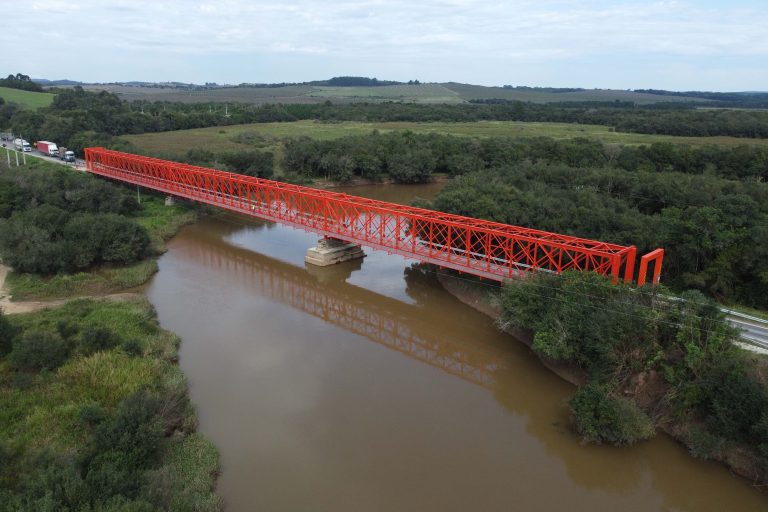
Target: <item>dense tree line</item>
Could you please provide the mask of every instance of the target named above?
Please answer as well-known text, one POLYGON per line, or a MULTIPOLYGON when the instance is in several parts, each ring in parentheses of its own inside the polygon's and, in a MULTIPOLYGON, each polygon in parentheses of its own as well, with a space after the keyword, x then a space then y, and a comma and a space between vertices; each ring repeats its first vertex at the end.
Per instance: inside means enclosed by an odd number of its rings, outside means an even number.
POLYGON ((697 104, 704 107, 714 105, 718 107, 745 108, 764 108, 768 107, 768 93, 760 92, 716 92, 694 91, 671 91, 651 89, 638 89, 634 92, 651 94, 663 96, 696 98, 713 101, 717 103, 710 103, 702 102, 697 104))
POLYGON ((88 92, 77 86, 71 89, 53 89, 56 95, 51 107, 35 110, 21 110, 10 104, 0 105, 0 125, 8 126, 16 133, 23 133, 28 140, 47 139, 78 151, 93 145, 120 146, 114 137, 119 135, 166 131, 236 124, 270 122, 287 122, 299 120, 386 122, 390 121, 437 122, 466 122, 483 120, 555 122, 608 125, 619 131, 696 136, 728 135, 739 137, 768 138, 768 112, 736 110, 696 110, 676 108, 653 109, 622 106, 605 107, 592 104, 566 106, 508 102, 487 104, 449 105, 425 105, 389 102, 372 104, 362 103, 335 105, 328 102, 316 105, 228 105, 226 116, 221 104, 190 104, 144 101, 128 103, 107 92, 88 92))
POLYGON ((274 156, 272 152, 254 150, 232 151, 217 153, 201 148, 193 148, 184 155, 175 155, 171 158, 176 161, 180 161, 194 165, 222 170, 259 178, 271 178, 274 171, 274 156))
POLYGON ((4 87, 35 92, 43 92, 42 86, 32 81, 28 75, 18 73, 14 75, 10 74, 4 79, 0 79, 0 87, 4 87))
POLYGON ((694 147, 662 143, 639 147, 606 145, 598 141, 580 138, 564 141, 541 137, 529 139, 493 138, 474 139, 436 134, 417 134, 410 132, 392 132, 383 134, 375 131, 368 135, 357 135, 329 141, 322 141, 305 138, 288 139, 285 143, 283 167, 290 172, 306 176, 345 181, 355 177, 375 179, 388 175, 400 182, 427 182, 433 173, 459 175, 478 170, 512 165, 525 162, 561 163, 571 167, 597 167, 610 166, 632 172, 678 172, 688 174, 712 174, 724 178, 761 181, 768 179, 768 147, 743 145, 734 147, 716 146, 694 147))
POLYGON ((126 216, 137 209, 135 199, 121 188, 106 182, 65 170, 29 169, 16 170, 12 168, 3 173, 0 179, 0 250, 4 261, 18 271, 48 274, 86 269, 99 264, 124 264, 136 261, 145 256, 149 246, 149 238, 146 230, 126 216))
POLYGON ((595 239, 636 246, 641 254, 658 247, 666 249, 663 271, 663 281, 676 289, 696 288, 722 300, 738 301, 762 308, 768 308, 768 188, 763 184, 734 181, 706 175, 690 175, 674 172, 629 172, 614 168, 572 168, 561 165, 524 164, 505 168, 483 171, 458 178, 439 193, 432 206, 438 210, 595 239))
POLYGON ((505 284, 501 297, 501 326, 525 329, 533 333, 532 349, 546 359, 567 363, 583 370, 587 382, 570 401, 575 428, 587 441, 623 445, 646 439, 654 434, 654 423, 663 424, 686 443, 694 455, 728 462, 741 474, 761 483, 768 481, 768 387, 765 383, 765 367, 734 344, 739 334, 726 323, 716 304, 697 292, 686 292, 675 302, 664 299, 667 290, 634 289, 623 284, 613 285, 602 277, 591 273, 569 272, 559 277, 542 274, 505 284))

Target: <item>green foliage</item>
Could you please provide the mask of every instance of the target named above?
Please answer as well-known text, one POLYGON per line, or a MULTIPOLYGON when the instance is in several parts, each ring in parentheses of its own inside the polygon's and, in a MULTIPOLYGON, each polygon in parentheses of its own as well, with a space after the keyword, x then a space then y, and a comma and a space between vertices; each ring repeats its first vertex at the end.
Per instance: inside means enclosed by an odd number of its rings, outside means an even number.
POLYGON ((50 205, 42 205, 15 214, 8 220, 0 224, 0 250, 6 260, 16 271, 46 274, 88 268, 101 263, 131 263, 145 257, 149 244, 149 237, 145 230, 130 219, 114 214, 92 214, 86 213, 72 215, 65 211, 50 205))
POLYGON ((274 156, 271 152, 249 151, 223 153, 217 157, 227 168, 233 172, 250 176, 262 178, 270 178, 274 170, 274 156))
POLYGON ((68 356, 69 350, 66 343, 57 332, 42 330, 31 330, 24 333, 14 340, 13 348, 8 357, 11 367, 18 371, 34 371, 55 369, 62 365, 68 356))
POLYGON ((586 440, 595 443, 606 443, 614 445, 630 445, 654 436, 654 426, 649 417, 632 401, 625 398, 610 396, 607 387, 592 384, 579 389, 569 402, 573 414, 576 431, 586 440))
MULTIPOLYGON (((575 168, 541 162, 536 164, 524 163, 462 176, 447 185, 438 195, 431 207, 437 210, 562 233, 636 246, 640 255, 658 247, 666 248, 663 273, 664 282, 676 289, 697 288, 714 297, 767 308, 768 256, 768 187, 761 183, 736 181, 706 174, 693 175, 669 171, 627 171, 615 168, 575 168)), ((494 154, 501 154, 502 148, 494 146, 494 154)))
POLYGON ((80 334, 80 341, 79 346, 82 353, 88 355, 98 351, 108 350, 120 344, 120 338, 108 328, 99 326, 97 327, 87 327, 82 330, 80 334))
MULTIPOLYGON (((14 386, 12 379, 0 379, 0 511, 77 510, 141 511, 158 510, 220 510, 220 503, 212 491, 212 481, 219 464, 215 448, 198 435, 190 435, 194 426, 194 414, 189 404, 185 380, 173 361, 177 360, 178 339, 159 329, 150 305, 145 301, 123 303, 84 301, 73 301, 59 308, 25 315, 14 315, 10 320, 19 331, 13 349, 32 349, 24 369, 59 368, 54 371, 19 374, 28 377, 26 386, 14 386), (126 357, 110 328, 148 350, 126 357), (81 347, 52 364, 40 358, 68 344, 81 347), (100 350, 88 356, 92 348, 100 350)), ((14 351, 7 358, 14 369, 14 351)))
POLYGON ((701 457, 718 456, 728 446, 741 445, 756 453, 768 464, 768 390, 761 374, 763 367, 755 360, 746 358, 734 344, 738 337, 736 330, 728 325, 716 304, 697 291, 686 292, 677 300, 668 299, 665 289, 633 289, 589 273, 566 272, 560 276, 538 274, 507 283, 502 291, 500 324, 533 331, 533 350, 544 357, 577 365, 586 371, 587 383, 570 402, 577 431, 588 441, 616 444, 629 444, 653 435, 652 423, 633 401, 623 396, 623 390, 634 390, 651 374, 664 376, 663 387, 639 392, 656 393, 645 399, 655 403, 664 403, 670 415, 682 422, 691 421, 706 428, 692 427, 688 440, 692 453, 701 457))
POLYGON ((96 426, 107 420, 107 411, 98 404, 90 403, 81 407, 79 411, 79 420, 90 426, 96 426))
POLYGON ((744 362, 736 356, 717 359, 698 379, 697 385, 701 390, 698 406, 703 413, 708 427, 715 435, 728 439, 755 444, 768 443, 768 430, 766 430, 766 411, 768 411, 768 389, 747 373, 744 362))
POLYGON ((18 331, 15 327, 0 310, 0 358, 8 354, 12 350, 14 337, 17 335, 18 331))
POLYGON ((142 355, 144 351, 144 347, 140 341, 136 339, 127 339, 120 344, 121 348, 127 355, 136 357, 142 355))
POLYGON ((505 285, 501 300, 503 311, 500 319, 501 325, 510 325, 534 331, 533 350, 546 357, 579 365, 593 378, 600 381, 609 381, 619 369, 637 367, 654 352, 661 334, 660 313, 654 309, 652 295, 642 290, 635 291, 623 284, 613 285, 604 277, 591 273, 567 272, 558 277, 539 274, 505 285))
POLYGON ((36 92, 43 92, 43 88, 37 83, 32 81, 30 77, 21 73, 14 74, 10 74, 5 78, 0 80, 0 87, 5 87, 22 90, 36 92))
MULTIPOLYGON (((149 198, 145 201, 150 211, 139 211, 135 196, 121 187, 44 162, 36 161, 27 168, 12 168, 0 176, 0 211, 6 218, 0 218, 0 250, 6 263, 19 272, 36 273, 48 275, 61 272, 71 272, 105 265, 126 265, 142 259, 149 253, 152 241, 152 251, 159 251, 166 233, 165 229, 179 219, 191 216, 173 208, 167 211, 155 208, 155 202, 149 198), (151 241, 147 228, 140 224, 146 224, 157 237, 151 241), (138 222, 128 216, 135 216, 138 222)), ((61 280, 78 281, 75 276, 68 275, 51 279, 50 286, 56 288, 61 280)), ((24 290, 19 290, 18 299, 24 294, 24 290)), ((131 281, 128 285, 141 284, 136 282, 131 281)))

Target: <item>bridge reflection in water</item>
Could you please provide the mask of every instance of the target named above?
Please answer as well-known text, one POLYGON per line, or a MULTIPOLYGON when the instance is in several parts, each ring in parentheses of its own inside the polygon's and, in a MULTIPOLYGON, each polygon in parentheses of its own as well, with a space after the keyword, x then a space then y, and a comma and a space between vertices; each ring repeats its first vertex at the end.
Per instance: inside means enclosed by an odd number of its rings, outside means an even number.
POLYGON ((473 383, 488 388, 494 388, 495 373, 503 369, 503 352, 481 342, 471 344, 461 338, 446 336, 446 332, 462 332, 457 324, 455 330, 449 327, 461 319, 445 317, 445 327, 438 337, 434 335, 434 326, 422 319, 420 308, 342 281, 363 264, 361 260, 324 268, 310 266, 310 270, 301 268, 247 249, 223 243, 220 236, 207 234, 198 238, 199 243, 180 254, 184 259, 193 258, 195 263, 222 270, 259 294, 316 317, 422 362, 473 383), (326 285, 333 280, 333 286, 326 285))
POLYGON ((227 223, 225 218, 206 218, 183 232, 171 242, 149 294, 163 324, 183 336, 181 361, 200 412, 202 429, 220 448, 224 469, 219 488, 234 510, 251 510, 259 502, 266 508, 364 510, 368 499, 379 500, 385 509, 404 510, 403 503, 439 503, 439 510, 506 510, 512 502, 524 509, 558 510, 564 503, 596 510, 683 510, 715 512, 737 502, 742 510, 764 510, 764 502, 719 466, 702 464, 665 436, 628 450, 581 446, 569 431, 566 403, 574 389, 548 372, 528 349, 497 332, 487 317, 462 305, 435 283, 434 275, 407 267, 404 277, 400 259, 371 255, 363 264, 351 262, 315 272, 276 259, 284 257, 298 262, 309 235, 268 223, 227 223), (373 283, 374 292, 345 281, 373 283), (394 357, 386 357, 376 345, 389 349, 394 357))

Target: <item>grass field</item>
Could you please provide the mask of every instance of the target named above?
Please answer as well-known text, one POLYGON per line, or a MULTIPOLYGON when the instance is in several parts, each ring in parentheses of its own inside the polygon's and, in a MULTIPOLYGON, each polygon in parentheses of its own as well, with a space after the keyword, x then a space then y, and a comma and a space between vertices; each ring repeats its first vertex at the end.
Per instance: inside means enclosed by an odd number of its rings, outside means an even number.
POLYGON ((617 143, 630 145, 649 144, 655 142, 667 142, 696 145, 708 144, 731 145, 747 144, 768 145, 768 139, 749 139, 729 137, 681 137, 660 135, 635 134, 615 132, 604 126, 557 123, 530 123, 499 121, 488 121, 465 123, 415 123, 411 122, 371 123, 350 122, 326 123, 315 121, 299 121, 288 123, 273 123, 238 125, 126 136, 121 137, 141 150, 154 153, 183 153, 192 148, 201 147, 214 151, 246 149, 254 145, 240 141, 255 140, 264 148, 274 150, 283 138, 305 136, 320 140, 329 140, 351 135, 368 133, 375 129, 384 132, 399 130, 408 130, 418 133, 437 133, 473 137, 535 137, 542 136, 564 139, 583 137, 593 138, 608 143, 617 143))
POLYGON ((468 84, 448 83, 443 84, 446 88, 455 93, 463 100, 482 99, 503 99, 537 103, 593 101, 632 101, 638 104, 646 104, 666 102, 695 101, 707 101, 700 98, 684 97, 662 96, 623 90, 596 89, 562 93, 531 90, 506 89, 501 87, 488 87, 468 84))
POLYGON ((34 109, 50 105, 53 100, 54 94, 48 93, 43 93, 26 91, 4 87, 0 87, 0 95, 6 102, 15 103, 23 107, 23 108, 34 109))
POLYGON ((662 96, 622 90, 599 89, 560 93, 531 90, 517 90, 466 84, 450 83, 440 84, 439 83, 365 87, 314 86, 303 85, 268 88, 243 87, 210 89, 201 91, 188 91, 179 88, 114 85, 86 85, 87 90, 106 90, 114 93, 126 100, 175 101, 188 103, 211 102, 225 102, 258 104, 269 103, 318 103, 329 100, 339 103, 356 102, 396 101, 431 104, 442 103, 460 103, 474 99, 506 99, 537 103, 573 101, 633 101, 639 104, 692 100, 705 101, 697 98, 662 96))
POLYGON ((457 93, 439 84, 422 84, 418 85, 400 85, 373 87, 319 87, 308 96, 330 99, 343 98, 349 99, 379 101, 399 101, 413 103, 460 103, 464 101, 457 93))
POLYGON ((113 85, 86 85, 84 89, 94 91, 104 90, 111 92, 128 101, 140 100, 149 101, 166 101, 188 103, 226 102, 259 104, 266 103, 319 103, 326 100, 307 96, 316 88, 309 86, 289 86, 277 88, 224 88, 196 91, 188 91, 176 88, 169 88, 113 85))

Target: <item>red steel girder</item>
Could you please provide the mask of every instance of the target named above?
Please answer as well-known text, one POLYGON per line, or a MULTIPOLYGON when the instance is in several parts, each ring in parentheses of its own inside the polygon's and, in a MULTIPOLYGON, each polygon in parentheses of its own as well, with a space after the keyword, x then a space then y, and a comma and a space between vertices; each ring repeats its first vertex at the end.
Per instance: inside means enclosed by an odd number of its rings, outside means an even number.
MULTIPOLYGON (((86 169, 92 173, 272 221, 279 222, 310 231, 498 281, 531 271, 562 272, 568 270, 593 271, 610 277, 617 283, 622 275, 627 283, 633 280, 636 252, 635 246, 625 246, 407 206, 285 183, 99 148, 86 148, 86 169)), ((660 272, 660 257, 655 265, 660 272)))

